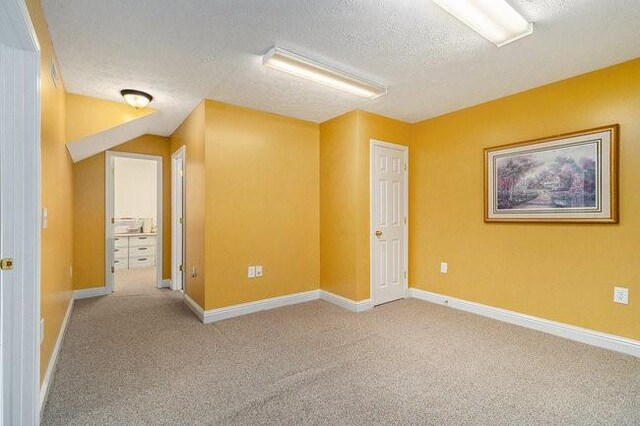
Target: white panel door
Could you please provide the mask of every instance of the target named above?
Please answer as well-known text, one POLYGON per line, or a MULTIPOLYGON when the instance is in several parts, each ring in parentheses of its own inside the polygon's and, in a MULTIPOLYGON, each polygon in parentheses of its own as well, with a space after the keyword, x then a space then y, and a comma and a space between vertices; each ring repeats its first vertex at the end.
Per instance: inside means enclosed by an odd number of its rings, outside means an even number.
POLYGON ((40 59, 37 42, 24 1, 0 1, 0 258, 5 259, 0 268, 0 426, 25 426, 38 424, 40 383, 39 371, 40 327, 40 163, 40 102, 39 79, 40 59))
POLYGON ((407 240, 406 225, 407 214, 406 210, 407 184, 407 147, 377 142, 373 141, 371 148, 371 168, 371 212, 372 254, 371 258, 372 302, 374 306, 385 303, 405 297, 406 281, 407 240))

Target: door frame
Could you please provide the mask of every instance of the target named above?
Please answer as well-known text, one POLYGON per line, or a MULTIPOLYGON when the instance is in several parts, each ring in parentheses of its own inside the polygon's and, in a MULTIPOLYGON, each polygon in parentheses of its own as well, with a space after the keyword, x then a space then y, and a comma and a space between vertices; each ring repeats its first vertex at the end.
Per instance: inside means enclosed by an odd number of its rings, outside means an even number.
POLYGON ((179 269, 180 265, 184 265, 185 244, 184 220, 185 204, 185 174, 186 146, 183 145, 171 155, 171 251, 171 290, 184 290, 185 281, 184 277, 185 275, 184 266, 181 275, 179 269), (178 160, 182 161, 181 200, 179 200, 176 187, 178 178, 176 165, 178 160), (182 217, 183 220, 181 229, 182 229, 181 247, 178 246, 178 233, 176 225, 178 217, 182 217), (178 212, 178 202, 180 202, 182 212, 178 212), (178 256, 178 248, 181 248, 181 257, 178 256), (179 285, 178 274, 181 278, 179 285))
MULTIPOLYGON (((5 84, 15 90, 5 91, 4 99, 11 101, 17 107, 7 108, 0 105, 0 122, 11 122, 12 126, 0 126, 0 196, 3 206, 0 242, 1 256, 14 258, 13 270, 2 271, 2 286, 0 300, 2 318, 0 332, 3 344, 0 353, 0 425, 35 425, 39 423, 40 397, 40 313, 41 180, 41 137, 40 46, 25 2, 21 0, 0 1, 0 62, 1 76, 8 70, 16 77, 5 84)), ((6 85, 0 81, 0 87, 6 85)))
POLYGON ((399 150, 404 153, 404 161, 405 165, 404 176, 404 207, 406 222, 404 229, 404 251, 405 255, 404 264, 404 268, 405 274, 403 279, 405 298, 408 296, 408 282, 409 236, 409 190, 409 147, 405 145, 401 145, 374 139, 370 139, 369 158, 370 156, 369 171, 370 190, 369 197, 369 207, 370 213, 369 222, 370 244, 370 294, 371 306, 375 308, 376 304, 374 297, 374 271, 375 267, 374 260, 374 256, 375 230, 373 224, 374 223, 373 200, 375 188, 374 175, 375 164, 374 151, 374 147, 381 147, 399 150))
POLYGON ((115 207, 114 197, 115 193, 114 180, 114 172, 115 158, 130 158, 157 161, 157 222, 156 245, 156 287, 159 288, 163 287, 162 277, 163 257, 163 215, 163 157, 154 155, 133 153, 116 151, 106 151, 105 162, 105 216, 104 220, 105 228, 105 290, 106 294, 111 294, 114 290, 114 274, 111 269, 114 261, 113 251, 114 237, 114 225, 111 219, 115 217, 115 207))

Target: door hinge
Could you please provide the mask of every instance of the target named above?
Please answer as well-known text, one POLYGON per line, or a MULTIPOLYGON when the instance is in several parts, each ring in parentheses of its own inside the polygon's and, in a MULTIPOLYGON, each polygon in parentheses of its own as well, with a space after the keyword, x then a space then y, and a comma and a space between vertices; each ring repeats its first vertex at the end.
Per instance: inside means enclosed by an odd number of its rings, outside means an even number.
POLYGON ((11 258, 2 258, 0 261, 0 269, 4 271, 5 270, 12 270, 14 266, 14 260, 11 258))
POLYGON ((114 224, 115 224, 115 218, 112 217, 111 219, 111 223, 114 224))
POLYGON ((405 161, 404 165, 404 169, 406 172, 407 168, 407 164, 405 161))
POLYGON ((183 272, 183 265, 181 265, 183 264, 179 265, 179 271, 182 272, 183 272))
POLYGON ((404 217, 404 222, 405 226, 407 223, 407 219, 408 218, 404 217))
POLYGON ((404 279, 407 279, 407 271, 404 271, 404 279))
POLYGON ((111 266, 111 273, 114 273, 115 271, 115 270, 114 266, 111 266))
POLYGON ((181 216, 179 219, 179 223, 182 224, 183 224, 183 219, 181 216))

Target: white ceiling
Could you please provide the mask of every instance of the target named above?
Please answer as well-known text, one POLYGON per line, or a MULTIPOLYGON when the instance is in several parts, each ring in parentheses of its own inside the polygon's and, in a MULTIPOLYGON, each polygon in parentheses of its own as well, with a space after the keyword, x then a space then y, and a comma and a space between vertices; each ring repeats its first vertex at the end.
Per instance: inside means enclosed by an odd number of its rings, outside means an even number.
POLYGON ((620 62, 640 56, 640 0, 510 0, 511 4, 536 25, 533 35, 499 49, 427 0, 66 0, 42 0, 68 92, 120 101, 119 89, 133 88, 147 91, 156 97, 152 104, 159 112, 148 132, 168 136, 203 97, 318 122, 357 108, 413 122, 620 62), (388 86, 389 94, 372 102, 262 67, 260 56, 275 44, 388 86))

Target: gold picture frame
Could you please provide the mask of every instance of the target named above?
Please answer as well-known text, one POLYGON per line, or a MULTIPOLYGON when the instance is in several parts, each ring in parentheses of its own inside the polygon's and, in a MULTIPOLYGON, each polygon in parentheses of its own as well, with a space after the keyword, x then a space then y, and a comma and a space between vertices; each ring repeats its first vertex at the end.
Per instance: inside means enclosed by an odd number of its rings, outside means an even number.
POLYGON ((484 149, 484 222, 575 223, 619 223, 618 186, 618 166, 619 124, 605 126, 484 149))

